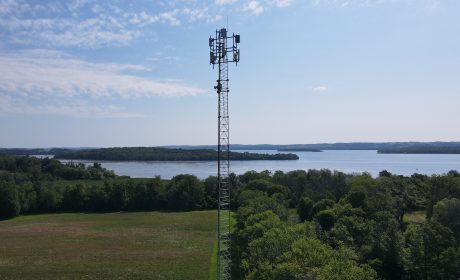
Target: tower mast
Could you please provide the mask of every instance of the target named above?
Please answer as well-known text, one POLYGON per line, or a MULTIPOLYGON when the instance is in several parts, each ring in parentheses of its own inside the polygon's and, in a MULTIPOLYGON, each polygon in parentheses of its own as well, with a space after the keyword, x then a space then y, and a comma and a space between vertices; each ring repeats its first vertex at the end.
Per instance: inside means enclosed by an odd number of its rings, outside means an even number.
POLYGON ((231 279, 230 231, 230 176, 230 160, 229 155, 230 151, 229 128, 228 96, 229 92, 228 64, 233 63, 237 64, 239 62, 240 54, 238 47, 240 40, 240 36, 235 34, 229 35, 227 29, 216 30, 215 38, 209 37, 210 57, 210 64, 218 66, 218 77, 217 84, 214 88, 218 96, 218 157, 217 161, 218 187, 218 244, 217 267, 217 279, 222 280, 231 279))

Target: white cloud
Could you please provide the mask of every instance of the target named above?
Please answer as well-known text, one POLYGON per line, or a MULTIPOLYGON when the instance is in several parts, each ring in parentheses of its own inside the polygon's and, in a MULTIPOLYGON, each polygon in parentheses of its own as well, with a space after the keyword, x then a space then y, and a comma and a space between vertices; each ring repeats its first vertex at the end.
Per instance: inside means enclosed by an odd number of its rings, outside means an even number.
POLYGON ((179 26, 181 23, 179 19, 177 18, 178 10, 174 10, 176 11, 169 12, 165 12, 158 15, 159 18, 165 22, 167 22, 172 26, 179 26))
POLYGON ((329 90, 329 88, 323 85, 319 85, 319 86, 312 87, 312 90, 316 92, 325 92, 329 90))
POLYGON ((10 53, 0 53, 0 113, 5 114, 11 113, 68 115, 73 116, 119 116, 126 117, 139 115, 123 111, 122 108, 111 106, 110 103, 115 100, 148 98, 156 96, 170 97, 177 96, 191 96, 205 93, 208 91, 171 80, 159 80, 149 77, 149 69, 140 65, 105 63, 93 63, 78 59, 61 52, 45 50, 33 50, 10 53), (109 105, 93 105, 97 103, 109 103, 109 105), (88 100, 95 101, 88 104, 88 100))
POLYGON ((189 19, 191 22, 196 21, 208 18, 208 7, 203 7, 205 8, 194 9, 186 8, 182 10, 182 14, 186 15, 189 19))
POLYGON ((370 5, 381 4, 386 2, 386 0, 312 0, 312 2, 315 6, 324 5, 337 5, 343 7, 345 7, 351 5, 370 6, 370 5))
POLYGON ((72 11, 77 11, 81 8, 94 1, 90 0, 74 0, 69 3, 71 4, 68 4, 68 9, 72 11))
POLYGON ((206 5, 194 4, 169 5, 165 7, 157 6, 151 3, 147 5, 135 5, 121 6, 121 3, 111 4, 89 0, 76 0, 66 5, 62 5, 58 2, 50 2, 45 5, 35 4, 29 4, 21 0, 6 0, 0 3, 0 39, 18 44, 45 47, 68 47, 97 48, 110 45, 121 46, 129 45, 136 40, 153 32, 151 25, 165 24, 171 26, 181 26, 183 21, 191 22, 200 20, 206 22, 213 22, 216 18, 216 11, 210 12, 206 5))
POLYGON ((238 0, 215 0, 215 3, 218 5, 224 5, 233 3, 237 1, 238 0))
POLYGON ((293 0, 273 0, 270 2, 278 7, 287 7, 291 6, 291 4, 295 1, 293 0))
POLYGON ((129 112, 117 106, 109 105, 93 105, 81 100, 67 100, 66 104, 30 103, 23 99, 14 98, 14 99, 8 96, 0 96, 0 115, 33 115, 54 116, 82 118, 122 118, 145 117, 143 114, 129 112))
POLYGON ((166 25, 175 27, 199 21, 208 23, 212 23, 222 19, 223 15, 242 10, 248 13, 258 15, 273 7, 290 7, 295 0, 212 0, 212 4, 199 1, 136 1, 132 3, 121 1, 72 0, 67 3, 60 1, 52 0, 45 3, 22 0, 0 0, 0 40, 24 46, 45 47, 75 47, 91 49, 109 46, 128 46, 140 39, 153 35, 158 25, 166 25))
POLYGON ((311 0, 311 3, 316 6, 325 5, 333 5, 343 7, 343 8, 351 6, 361 6, 368 7, 385 4, 392 3, 403 3, 410 4, 423 5, 427 8, 436 8, 442 2, 439 0, 311 0))
POLYGON ((247 11, 253 14, 258 15, 262 13, 264 11, 264 7, 262 5, 259 1, 250 1, 244 5, 243 8, 244 11, 247 11))
POLYGON ((127 73, 131 71, 142 71, 149 70, 142 66, 127 64, 97 64, 69 57, 62 53, 50 51, 30 51, 11 54, 0 54, 0 91, 32 95, 61 95, 65 96, 88 95, 93 97, 106 96, 129 98, 157 96, 177 96, 194 95, 206 92, 201 89, 177 83, 166 82, 127 73))
POLYGON ((46 46, 59 46, 70 47, 75 46, 88 48, 92 48, 107 45, 127 45, 142 35, 140 31, 126 25, 126 22, 121 22, 114 17, 108 16, 102 16, 95 18, 82 19, 64 18, 41 18, 37 19, 31 18, 18 18, 14 16, 2 17, 0 20, 0 28, 8 31, 13 42, 24 44, 30 44, 46 46))

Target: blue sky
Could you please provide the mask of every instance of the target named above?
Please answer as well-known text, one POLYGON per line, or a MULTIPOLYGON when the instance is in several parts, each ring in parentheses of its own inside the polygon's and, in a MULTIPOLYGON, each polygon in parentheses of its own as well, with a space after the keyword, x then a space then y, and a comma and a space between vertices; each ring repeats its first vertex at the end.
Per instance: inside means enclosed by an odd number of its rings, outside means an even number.
POLYGON ((66 1, 38 1, 0 0, 0 147, 65 147, 150 146, 176 144, 214 144, 216 137, 217 98, 213 88, 218 73, 209 66, 208 37, 218 28, 229 25, 230 31, 241 34, 241 63, 230 67, 230 88, 231 142, 245 144, 268 143, 301 143, 369 141, 460 141, 460 52, 460 0, 244 0, 100 1, 88 0, 66 1))

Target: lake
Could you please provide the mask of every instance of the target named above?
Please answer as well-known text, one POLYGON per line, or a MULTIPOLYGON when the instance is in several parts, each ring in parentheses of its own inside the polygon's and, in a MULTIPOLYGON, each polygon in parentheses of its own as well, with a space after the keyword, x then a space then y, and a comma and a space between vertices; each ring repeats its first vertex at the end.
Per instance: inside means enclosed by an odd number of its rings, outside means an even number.
MULTIPOLYGON (((316 169, 328 169, 341 171, 346 173, 359 172, 367 172, 376 177, 380 171, 385 170, 397 175, 410 175, 417 173, 430 175, 446 173, 451 170, 460 170, 460 154, 378 154, 377 151, 365 150, 326 150, 322 152, 294 152, 299 156, 299 160, 269 161, 231 161, 231 171, 239 175, 250 170, 260 171, 268 170, 273 172, 279 170, 284 171, 316 169)), ((153 177, 158 175, 165 179, 169 179, 178 174, 193 174, 202 179, 212 175, 216 175, 217 166, 215 162, 205 162, 201 161, 191 162, 143 162, 135 161, 127 162, 99 161, 105 169, 113 170, 118 175, 124 175, 134 177, 153 177)), ((273 150, 259 151, 249 151, 247 152, 268 153, 279 153, 273 150)), ((93 161, 83 160, 72 160, 76 163, 80 162, 91 165, 93 161)), ((69 160, 62 160, 63 163, 69 160)))

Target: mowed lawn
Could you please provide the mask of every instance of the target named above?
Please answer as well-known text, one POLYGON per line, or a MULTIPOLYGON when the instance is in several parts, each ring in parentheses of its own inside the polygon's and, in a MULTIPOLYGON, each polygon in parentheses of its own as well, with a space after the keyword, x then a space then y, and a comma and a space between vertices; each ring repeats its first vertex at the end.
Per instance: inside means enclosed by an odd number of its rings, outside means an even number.
POLYGON ((24 216, 0 222, 0 279, 209 279, 210 263, 216 236, 216 211, 199 211, 195 212, 166 213, 160 212, 89 214, 56 214, 24 216))

